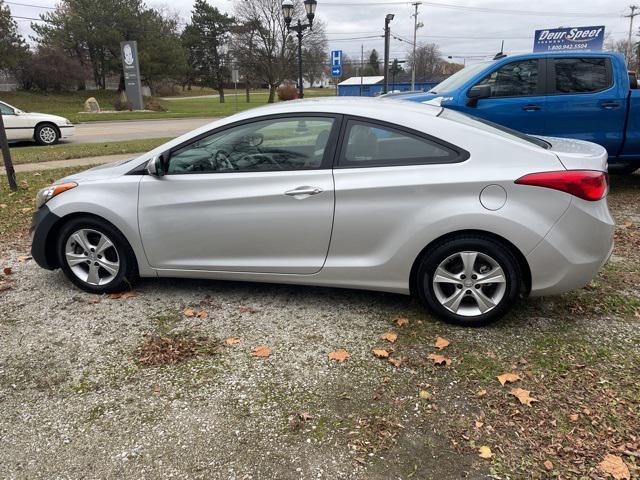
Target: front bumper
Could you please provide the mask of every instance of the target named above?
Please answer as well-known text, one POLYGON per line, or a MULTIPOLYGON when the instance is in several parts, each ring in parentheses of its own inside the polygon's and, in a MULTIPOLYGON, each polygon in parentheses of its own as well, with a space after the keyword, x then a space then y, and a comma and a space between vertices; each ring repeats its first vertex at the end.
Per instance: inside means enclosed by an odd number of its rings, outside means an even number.
POLYGON ((36 263, 43 268, 51 270, 58 268, 58 264, 55 249, 55 239, 53 235, 50 235, 54 228, 60 218, 50 211, 48 207, 44 205, 33 214, 30 230, 31 243, 31 254, 36 263))
POLYGON ((609 212, 606 201, 588 202, 574 198, 571 205, 546 236, 527 257, 531 272, 532 281, 531 296, 554 295, 579 288, 590 282, 610 257, 613 249, 614 222, 609 212))
POLYGON ((58 127, 60 131, 61 137, 62 138, 68 138, 74 135, 75 133, 75 126, 73 125, 63 125, 65 126, 60 126, 58 127))

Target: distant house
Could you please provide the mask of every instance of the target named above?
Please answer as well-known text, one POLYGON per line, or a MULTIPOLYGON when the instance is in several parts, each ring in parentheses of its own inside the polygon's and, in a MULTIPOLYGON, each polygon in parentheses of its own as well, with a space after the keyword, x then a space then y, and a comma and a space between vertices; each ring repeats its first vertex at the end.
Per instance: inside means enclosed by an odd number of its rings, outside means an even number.
MULTIPOLYGON (((352 77, 339 83, 338 86, 338 96, 375 96, 382 93, 384 81, 384 76, 369 76, 361 77, 352 77)), ((411 90, 411 84, 408 82, 399 82, 393 83, 390 78, 388 85, 388 91, 407 91, 411 90)), ((432 82, 415 82, 415 90, 427 90, 439 83, 434 81, 432 82)))

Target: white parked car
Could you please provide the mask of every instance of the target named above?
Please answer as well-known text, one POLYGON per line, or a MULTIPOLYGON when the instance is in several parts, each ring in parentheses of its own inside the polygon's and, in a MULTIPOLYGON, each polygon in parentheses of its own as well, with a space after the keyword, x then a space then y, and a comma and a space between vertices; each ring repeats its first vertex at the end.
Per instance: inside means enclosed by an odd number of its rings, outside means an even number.
POLYGON ((59 116, 41 113, 29 112, 25 112, 4 102, 0 102, 0 109, 5 127, 7 137, 10 142, 25 141, 34 141, 41 145, 52 145, 57 143, 59 139, 71 137, 75 131, 75 127, 68 119, 59 116))

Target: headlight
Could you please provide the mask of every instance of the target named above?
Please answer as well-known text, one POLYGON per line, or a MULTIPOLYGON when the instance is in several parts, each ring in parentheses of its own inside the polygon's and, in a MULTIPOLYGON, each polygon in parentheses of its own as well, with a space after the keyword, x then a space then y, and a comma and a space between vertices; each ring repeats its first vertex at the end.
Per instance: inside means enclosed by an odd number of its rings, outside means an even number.
POLYGON ((73 124, 70 120, 66 119, 65 118, 66 122, 66 125, 73 125, 73 124))
POLYGON ((52 198, 68 190, 75 188, 78 184, 74 182, 68 182, 63 184, 53 185, 42 189, 37 193, 35 202, 36 204, 36 208, 38 209, 48 202, 52 198))

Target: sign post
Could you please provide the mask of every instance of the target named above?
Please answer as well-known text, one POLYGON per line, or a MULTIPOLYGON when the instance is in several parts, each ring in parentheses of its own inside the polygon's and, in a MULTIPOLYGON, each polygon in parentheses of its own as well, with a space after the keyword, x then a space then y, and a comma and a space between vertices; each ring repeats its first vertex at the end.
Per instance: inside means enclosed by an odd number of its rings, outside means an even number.
POLYGON ((533 52, 577 51, 601 51, 603 46, 605 26, 588 26, 584 27, 573 27, 539 30, 535 30, 533 52))
POLYGON ((234 83, 235 97, 235 110, 237 113, 238 109, 238 90, 237 90, 239 79, 239 71, 237 67, 233 65, 233 68, 231 72, 232 74, 232 82, 234 83))
POLYGON ((0 112, 0 146, 2 153, 3 158, 9 186, 12 191, 17 191, 17 185, 14 167, 13 166, 5 128, 3 118, 0 112))
POLYGON ((138 60, 137 41, 126 41, 121 43, 121 49, 127 100, 131 103, 133 110, 144 110, 144 105, 142 97, 139 62, 138 60))
POLYGON ((338 78, 342 76, 342 50, 335 50, 337 51, 332 51, 330 56, 331 60, 331 74, 334 79, 336 87, 336 95, 338 95, 337 77, 338 78))

